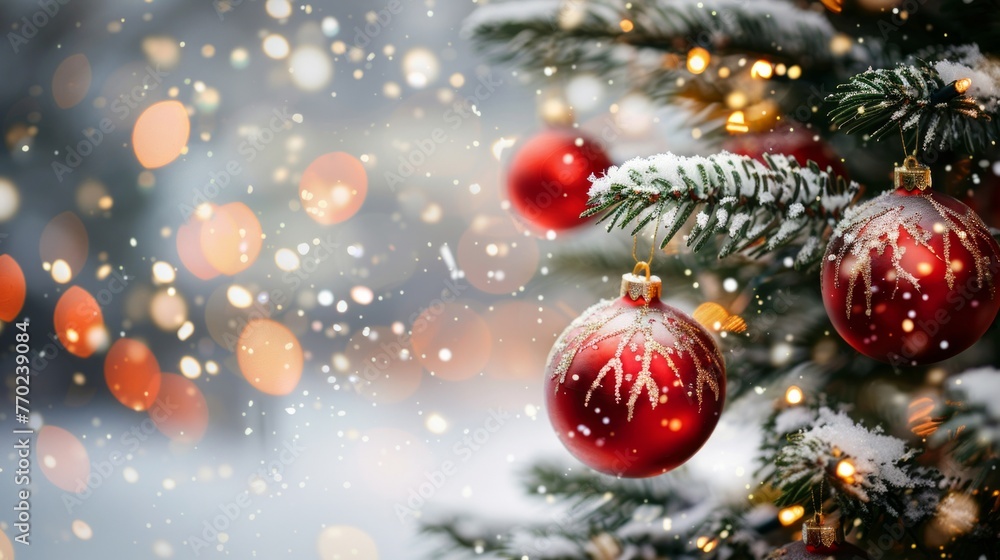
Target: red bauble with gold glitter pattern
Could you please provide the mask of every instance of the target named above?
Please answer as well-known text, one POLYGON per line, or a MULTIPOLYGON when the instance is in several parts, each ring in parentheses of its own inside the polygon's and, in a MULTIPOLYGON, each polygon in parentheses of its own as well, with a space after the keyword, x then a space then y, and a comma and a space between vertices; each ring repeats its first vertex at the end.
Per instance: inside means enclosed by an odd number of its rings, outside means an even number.
POLYGON ((708 439, 720 418, 725 396, 725 365, 713 337, 690 317, 659 300, 660 279, 628 274, 623 277, 621 298, 601 302, 581 314, 559 337, 549 357, 545 387, 548 415, 560 440, 576 458, 597 471, 622 477, 647 477, 662 474, 686 462, 708 439))
POLYGON ((575 130, 552 129, 543 132, 530 139, 519 148, 512 161, 507 174, 507 195, 516 213, 533 228, 542 232, 549 230, 564 231, 588 222, 579 216, 586 209, 591 174, 599 174, 613 164, 601 147, 575 130))
POLYGON ((1000 307, 1000 296, 997 292, 1000 269, 1000 248, 981 219, 971 209, 952 197, 928 190, 898 188, 866 203, 849 213, 836 229, 827 249, 822 268, 822 288, 824 305, 837 332, 860 353, 894 365, 910 366, 934 363, 958 354, 979 340, 992 323, 1000 307))

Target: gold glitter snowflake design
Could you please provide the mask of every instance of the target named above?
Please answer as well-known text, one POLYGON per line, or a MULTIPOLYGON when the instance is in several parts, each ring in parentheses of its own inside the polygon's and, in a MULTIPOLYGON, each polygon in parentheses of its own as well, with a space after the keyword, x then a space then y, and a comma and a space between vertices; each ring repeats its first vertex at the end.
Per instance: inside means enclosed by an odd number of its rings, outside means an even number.
MULTIPOLYGON (((990 240, 988 229, 976 213, 969 209, 963 214, 941 204, 928 195, 921 195, 939 215, 932 232, 920 227, 922 216, 918 211, 904 216, 904 207, 900 205, 886 207, 880 202, 894 194, 886 193, 870 202, 839 224, 834 236, 843 236, 844 242, 836 255, 832 254, 826 258, 835 262, 836 272, 834 279, 835 287, 840 288, 841 267, 846 256, 854 257, 848 276, 846 310, 847 318, 851 317, 855 285, 860 277, 865 285, 866 315, 871 316, 873 254, 881 256, 890 248, 892 266, 895 272, 893 299, 898 290, 900 280, 908 281, 919 293, 920 280, 900 264, 906 248, 899 245, 900 232, 904 231, 919 245, 936 254, 929 241, 935 233, 943 237, 943 255, 936 255, 945 263, 951 263, 952 237, 956 238, 974 259, 978 286, 989 285, 991 299, 996 294, 990 267, 990 257, 979 250, 975 240, 990 240)), ((946 284, 954 290, 955 274, 949 264, 944 267, 946 284)))
MULTIPOLYGON (((706 345, 702 339, 704 335, 696 324, 676 318, 673 313, 666 313, 659 308, 644 305, 638 309, 630 307, 612 309, 615 300, 607 300, 594 305, 571 323, 566 332, 580 330, 568 340, 560 339, 553 348, 549 362, 556 356, 560 356, 552 375, 561 384, 565 383, 568 371, 577 355, 588 350, 596 350, 602 341, 620 337, 614 356, 598 371, 585 397, 585 405, 589 405, 593 392, 600 387, 609 373, 614 373, 616 402, 621 403, 621 386, 627 376, 622 356, 626 348, 636 354, 642 344, 640 366, 628 396, 628 420, 632 420, 635 405, 645 388, 652 408, 666 401, 667 386, 659 387, 650 368, 656 355, 663 358, 683 388, 684 382, 674 358, 689 355, 697 371, 693 391, 697 397, 700 411, 703 400, 703 386, 708 385, 717 401, 720 397, 717 373, 722 370, 722 359, 717 348, 706 345), (658 324, 665 328, 675 342, 669 347, 657 342, 653 327, 658 324), (620 317, 631 314, 632 318, 626 325, 603 334, 598 334, 603 327, 620 317), (696 351, 699 347, 708 360, 707 365, 696 351)), ((692 389, 688 387, 688 396, 692 395, 692 389)))

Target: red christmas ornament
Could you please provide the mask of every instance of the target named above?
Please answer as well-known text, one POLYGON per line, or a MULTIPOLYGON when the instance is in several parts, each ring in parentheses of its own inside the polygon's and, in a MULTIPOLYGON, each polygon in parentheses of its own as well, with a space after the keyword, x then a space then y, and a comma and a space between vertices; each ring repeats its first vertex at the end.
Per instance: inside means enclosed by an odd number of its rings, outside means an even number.
POLYGON ((849 543, 842 543, 834 550, 827 552, 813 552, 809 550, 805 543, 799 541, 781 547, 773 551, 767 556, 765 560, 869 560, 869 555, 862 549, 849 543))
POLYGON ((684 463, 701 448, 716 427, 725 399, 725 364, 713 338, 692 318, 660 301, 661 282, 658 277, 623 275, 621 297, 596 304, 571 323, 558 339, 550 355, 545 388, 549 418, 560 440, 575 457, 597 471, 624 477, 647 477, 662 474, 684 463))
POLYGON ((896 191, 883 194, 852 211, 836 228, 823 260, 822 285, 824 305, 838 333, 861 354, 895 365, 920 365, 941 361, 962 352, 981 338, 1000 310, 1000 296, 996 292, 996 280, 1000 267, 1000 248, 979 216, 958 200, 930 190, 930 171, 909 157, 904 168, 896 168, 896 191))
POLYGON ((526 142, 513 158, 507 177, 508 197, 517 214, 534 227, 541 230, 563 231, 583 224, 585 220, 579 217, 586 208, 591 174, 599 173, 613 164, 602 149, 576 131, 554 129, 542 132, 526 142))
POLYGON ((736 154, 748 156, 763 162, 763 153, 794 156, 797 162, 804 166, 809 161, 814 161, 821 169, 826 170, 829 166, 837 176, 846 176, 846 169, 840 158, 829 144, 821 140, 816 140, 813 133, 803 128, 796 128, 787 130, 778 130, 765 133, 740 135, 733 138, 726 143, 726 149, 736 154))

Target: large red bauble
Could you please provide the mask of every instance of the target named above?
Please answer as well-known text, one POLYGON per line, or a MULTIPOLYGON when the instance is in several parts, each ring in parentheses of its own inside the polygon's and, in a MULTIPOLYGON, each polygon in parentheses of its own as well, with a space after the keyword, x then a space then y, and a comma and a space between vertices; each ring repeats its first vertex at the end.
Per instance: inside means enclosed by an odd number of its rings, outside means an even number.
POLYGON ((830 167, 836 176, 846 176, 846 169, 837 153, 825 141, 815 139, 814 133, 800 127, 787 130, 777 130, 765 133, 740 135, 728 140, 724 146, 727 150, 740 155, 745 155, 763 162, 763 153, 779 155, 794 156, 799 164, 804 166, 809 161, 814 161, 823 171, 830 167))
POLYGON ((825 308, 837 332, 860 353, 891 364, 912 366, 937 362, 958 354, 979 340, 993 321, 1000 307, 1000 294, 996 294, 996 281, 1000 266, 1000 248, 978 215, 956 199, 938 192, 897 189, 886 193, 850 211, 836 229, 827 249, 822 268, 822 291, 825 308))
POLYGON ((709 438, 719 419, 725 399, 725 365, 713 337, 689 316, 659 301, 660 280, 627 274, 623 278, 621 297, 596 304, 571 323, 557 340, 550 355, 545 386, 548 415, 559 439, 576 458, 597 471, 623 477, 647 477, 662 474, 686 462, 709 438))
POLYGON ((591 185, 589 177, 608 168, 613 163, 601 148, 574 130, 553 129, 545 131, 528 140, 518 151, 514 157, 507 175, 508 196, 513 207, 520 217, 539 230, 566 230, 587 222, 579 216, 587 208, 588 192, 591 185))

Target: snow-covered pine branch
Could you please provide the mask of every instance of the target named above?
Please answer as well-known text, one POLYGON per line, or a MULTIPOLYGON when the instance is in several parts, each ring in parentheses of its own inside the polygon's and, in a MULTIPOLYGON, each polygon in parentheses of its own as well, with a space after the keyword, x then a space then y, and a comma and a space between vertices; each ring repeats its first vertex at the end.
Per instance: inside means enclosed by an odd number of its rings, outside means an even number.
POLYGON ((496 61, 513 63, 524 69, 552 68, 605 74, 620 69, 625 61, 641 64, 644 57, 633 58, 633 49, 648 51, 649 72, 664 72, 661 56, 664 52, 686 53, 694 44, 694 39, 717 55, 732 54, 746 55, 798 64, 806 73, 816 67, 828 67, 834 58, 828 46, 835 32, 825 17, 815 11, 802 9, 784 0, 673 0, 669 2, 628 3, 624 0, 565 1, 561 0, 522 0, 490 4, 480 7, 464 23, 464 33, 478 44, 479 48, 496 61))
POLYGON ((807 265, 819 259, 823 250, 822 236, 827 226, 834 224, 858 193, 860 186, 834 177, 831 170, 821 170, 813 161, 803 168, 794 158, 781 155, 766 155, 763 163, 749 157, 724 152, 707 157, 685 157, 669 153, 629 160, 620 166, 611 166, 602 177, 593 176, 586 216, 601 215, 609 231, 617 225, 623 229, 631 224, 633 235, 659 217, 667 232, 661 246, 665 246, 698 209, 686 243, 696 251, 715 235, 726 236, 719 253, 720 258, 756 246, 752 254, 758 255, 795 243, 801 243, 795 265, 807 265))
POLYGON ((988 148, 1000 139, 1000 64, 983 56, 976 46, 946 49, 942 54, 946 57, 934 64, 920 60, 888 69, 871 69, 855 76, 847 83, 839 85, 837 92, 827 98, 837 105, 828 113, 833 122, 847 132, 867 134, 876 139, 890 133, 896 133, 900 126, 911 137, 919 132, 923 149, 949 150, 961 147, 971 152, 988 148))
POLYGON ((904 441, 886 434, 879 428, 870 429, 854 421, 845 413, 822 407, 815 411, 800 407, 788 409, 779 415, 776 421, 779 430, 788 433, 789 442, 778 451, 769 480, 783 492, 777 503, 781 506, 799 504, 810 509, 814 492, 818 492, 822 481, 833 493, 844 518, 858 518, 867 523, 883 512, 897 519, 904 518, 910 522, 919 522, 934 514, 939 496, 936 489, 940 476, 936 471, 916 465, 917 450, 908 447, 904 441), (841 462, 848 462, 850 469, 841 468, 841 462))
POLYGON ((930 415, 935 410, 929 410, 926 420, 934 430, 928 439, 932 446, 954 444, 954 457, 963 464, 989 467, 1000 462, 1000 371, 992 367, 983 367, 966 371, 948 380, 945 403, 947 402, 946 420, 938 426, 930 415))

